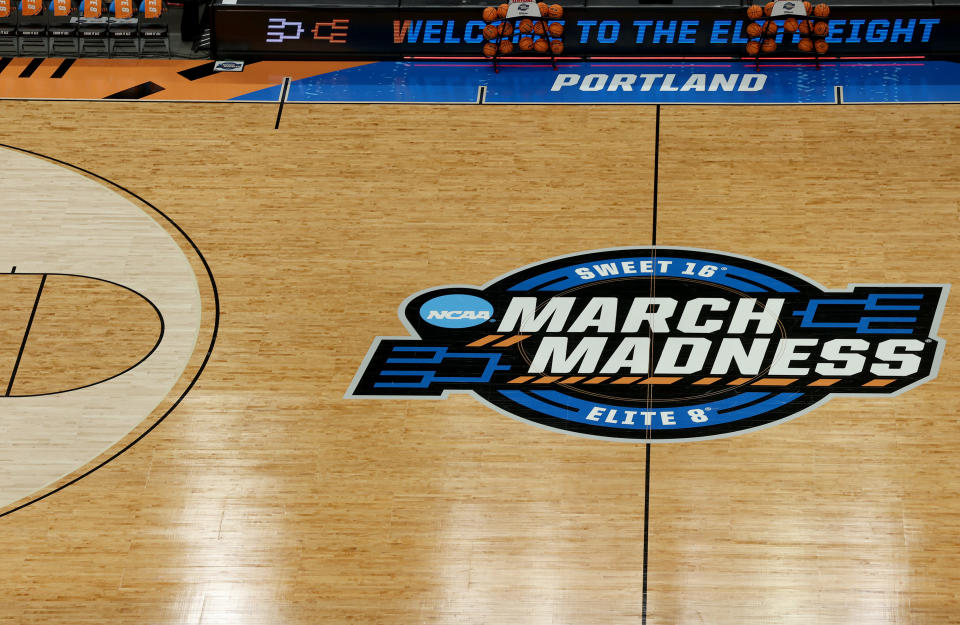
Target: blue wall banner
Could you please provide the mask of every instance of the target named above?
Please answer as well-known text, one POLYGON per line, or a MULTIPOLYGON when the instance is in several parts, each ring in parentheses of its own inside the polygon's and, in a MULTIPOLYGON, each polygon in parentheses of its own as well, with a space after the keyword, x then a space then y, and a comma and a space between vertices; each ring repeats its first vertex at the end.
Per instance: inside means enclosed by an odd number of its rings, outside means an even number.
MULTIPOLYGON (((237 0, 236 4, 225 4, 219 0, 214 5, 214 54, 219 58, 240 58, 246 56, 300 58, 383 58, 405 56, 447 56, 480 55, 484 22, 477 7, 422 8, 328 8, 274 4, 261 0, 237 0)), ((745 54, 747 20, 744 9, 733 7, 697 8, 668 7, 596 8, 569 7, 560 22, 564 25, 565 56, 739 56, 745 54)), ((825 39, 831 55, 903 55, 960 53, 960 6, 877 6, 839 7, 832 10, 825 39)), ((785 35, 781 27, 776 38, 780 53, 795 53, 799 35, 785 35)))

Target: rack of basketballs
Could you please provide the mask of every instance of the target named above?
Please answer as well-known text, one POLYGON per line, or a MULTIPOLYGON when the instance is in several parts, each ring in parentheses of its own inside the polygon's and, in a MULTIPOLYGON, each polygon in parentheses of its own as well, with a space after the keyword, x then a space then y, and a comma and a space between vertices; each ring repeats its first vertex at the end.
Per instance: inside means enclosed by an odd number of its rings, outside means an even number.
POLYGON ((548 54, 552 57, 562 54, 564 48, 562 38, 564 26, 562 21, 556 21, 563 17, 563 8, 558 4, 548 5, 544 2, 537 2, 540 17, 507 17, 509 5, 505 3, 498 6, 489 6, 483 9, 482 17, 487 24, 483 30, 484 41, 483 48, 484 57, 493 58, 516 53, 548 54))
MULTIPOLYGON (((785 33, 792 35, 799 33, 798 49, 802 52, 814 54, 818 56, 825 54, 829 46, 824 39, 829 31, 828 17, 830 13, 829 6, 823 2, 815 5, 805 0, 804 5, 806 17, 788 16, 781 25, 785 33)), ((767 2, 766 5, 755 4, 748 7, 747 16, 751 21, 746 28, 747 39, 746 50, 748 56, 758 57, 762 54, 773 53, 777 48, 776 36, 780 27, 771 17, 775 2, 767 2)))

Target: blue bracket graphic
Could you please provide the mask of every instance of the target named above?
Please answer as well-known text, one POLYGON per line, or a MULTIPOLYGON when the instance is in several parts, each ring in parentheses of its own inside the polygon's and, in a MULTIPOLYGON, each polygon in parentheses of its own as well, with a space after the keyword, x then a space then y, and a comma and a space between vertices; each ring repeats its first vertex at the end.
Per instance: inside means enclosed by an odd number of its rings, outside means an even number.
POLYGON ((392 382, 376 382, 374 388, 427 388, 436 383, 478 383, 489 382, 496 372, 509 370, 511 366, 499 364, 502 353, 449 353, 447 347, 395 346, 392 350, 394 354, 411 353, 429 354, 429 356, 409 357, 391 357, 386 360, 386 364, 418 364, 449 365, 453 359, 487 360, 483 370, 478 376, 440 376, 438 370, 381 370, 380 376, 403 377, 418 377, 416 381, 392 382))
POLYGON ((884 328, 880 329, 871 327, 871 323, 916 323, 917 317, 893 317, 879 316, 861 317, 857 322, 833 322, 813 321, 821 306, 862 304, 864 311, 872 312, 895 311, 916 311, 920 310, 920 305, 906 305, 902 303, 884 304, 880 300, 915 300, 922 299, 924 295, 917 293, 876 293, 868 295, 866 299, 810 299, 805 310, 792 312, 794 316, 802 317, 801 327, 808 328, 855 328, 858 334, 909 334, 913 333, 913 328, 884 328))

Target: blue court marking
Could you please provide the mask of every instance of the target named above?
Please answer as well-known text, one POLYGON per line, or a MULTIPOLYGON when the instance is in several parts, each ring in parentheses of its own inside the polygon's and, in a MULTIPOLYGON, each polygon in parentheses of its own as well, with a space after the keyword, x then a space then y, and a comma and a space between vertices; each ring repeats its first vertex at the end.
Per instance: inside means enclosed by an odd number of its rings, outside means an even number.
POLYGON ((493 72, 488 63, 476 63, 466 67, 455 64, 448 64, 392 62, 377 62, 291 82, 286 102, 314 102, 443 103, 468 104, 477 102, 478 88, 493 72))
POLYGON ((637 271, 629 275, 622 271, 623 263, 632 263, 634 269, 641 267, 643 262, 650 262, 649 258, 633 257, 604 259, 594 262, 586 262, 557 269, 535 276, 509 287, 509 291, 528 291, 537 290, 549 292, 563 291, 580 285, 616 278, 652 275, 680 278, 688 278, 711 283, 723 285, 745 292, 759 292, 771 290, 783 293, 794 293, 796 289, 781 281, 744 268, 728 264, 721 267, 702 260, 671 257, 658 257, 655 271, 648 273, 637 271), (576 272, 585 269, 594 274, 588 278, 583 277, 576 272), (706 267, 714 268, 706 275, 701 275, 700 270, 706 267), (757 284, 752 284, 735 279, 738 277, 757 284), (605 273, 600 273, 600 268, 606 268, 605 273))
MULTIPOLYGON (((881 61, 847 62, 825 61, 818 71, 811 62, 765 61, 756 73, 752 63, 729 62, 701 63, 663 62, 559 63, 556 72, 547 63, 502 65, 500 73, 494 73, 491 62, 471 61, 428 62, 379 62, 302 79, 291 83, 287 102, 476 103, 479 87, 486 87, 485 104, 820 104, 836 102, 836 86, 843 87, 844 103, 960 102, 960 64, 947 61, 881 61)), ((279 98, 279 86, 240 96, 236 100, 275 100, 279 98)))
POLYGON ((960 102, 960 64, 947 61, 921 61, 917 62, 888 63, 865 62, 843 66, 843 82, 836 83, 843 86, 844 103, 921 103, 940 102, 951 103, 960 102))
POLYGON ((282 85, 279 84, 274 86, 263 89, 239 96, 230 99, 234 101, 272 102, 279 102, 282 94, 282 85))
POLYGON ((488 87, 485 101, 489 103, 586 104, 720 104, 834 103, 834 82, 829 74, 812 68, 789 66, 764 67, 757 73, 751 64, 731 63, 589 63, 559 65, 556 72, 518 66, 504 68, 488 87))
POLYGON ((533 411, 568 421, 586 424, 593 424, 622 429, 641 430, 647 428, 658 430, 693 428, 702 425, 693 421, 689 411, 698 410, 709 416, 707 425, 723 424, 778 410, 783 406, 801 397, 803 393, 777 393, 749 392, 710 402, 679 407, 646 409, 642 407, 626 405, 614 405, 584 400, 555 391, 500 390, 501 395, 533 411), (648 426, 642 417, 634 417, 632 423, 623 423, 627 411, 633 411, 635 415, 642 415, 642 410, 651 413, 651 422, 648 426), (620 416, 621 422, 607 422, 605 417, 596 415, 600 411, 606 412, 616 410, 620 416), (663 419, 663 413, 669 413, 669 418, 663 419))

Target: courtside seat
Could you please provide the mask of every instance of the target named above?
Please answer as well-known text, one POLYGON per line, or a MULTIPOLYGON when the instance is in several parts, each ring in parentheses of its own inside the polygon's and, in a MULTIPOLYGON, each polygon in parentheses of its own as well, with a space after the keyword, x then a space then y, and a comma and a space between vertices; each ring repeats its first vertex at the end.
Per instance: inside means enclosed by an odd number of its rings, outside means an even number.
POLYGON ((105 14, 103 0, 81 0, 80 11, 81 16, 78 23, 78 36, 80 44, 80 55, 85 56, 108 56, 109 52, 108 45, 108 19, 105 14))
POLYGON ((77 23, 76 19, 78 12, 75 7, 72 0, 50 0, 48 7, 48 32, 50 44, 50 55, 57 57, 72 57, 79 55, 79 42, 77 32, 77 23))
POLYGON ((167 8, 162 0, 141 0, 139 9, 140 55, 147 57, 170 57, 169 34, 169 29, 165 19, 167 8))
POLYGON ((17 5, 14 0, 0 0, 0 56, 13 56, 17 54, 17 27, 19 11, 17 5))
POLYGON ((139 55, 139 27, 134 0, 113 0, 109 6, 109 12, 111 16, 108 26, 108 44, 110 56, 123 56, 134 57, 139 55))
POLYGON ((20 17, 17 25, 18 47, 18 54, 22 56, 42 57, 49 55, 49 41, 47 37, 47 31, 46 16, 43 5, 42 0, 19 0, 20 17))

